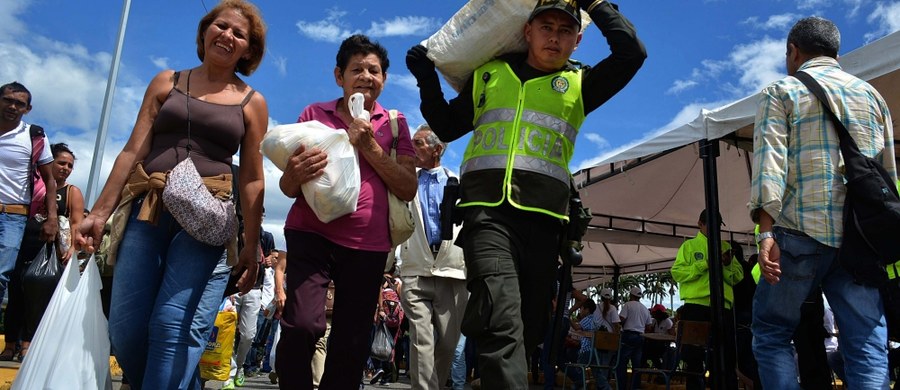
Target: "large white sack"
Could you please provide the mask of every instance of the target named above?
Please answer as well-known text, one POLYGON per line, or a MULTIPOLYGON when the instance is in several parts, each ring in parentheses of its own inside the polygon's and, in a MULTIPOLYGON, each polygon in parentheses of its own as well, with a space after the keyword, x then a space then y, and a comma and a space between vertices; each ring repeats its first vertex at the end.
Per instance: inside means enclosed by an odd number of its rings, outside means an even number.
MULTIPOLYGON (((527 48, 524 36, 524 26, 536 4, 536 0, 470 0, 437 32, 421 43, 428 49, 428 57, 435 62, 437 68, 443 75, 450 86, 459 92, 465 81, 469 79, 476 68, 496 57, 505 53, 525 52, 527 48)), ((590 16, 581 11, 582 31, 590 24, 590 16)))
POLYGON ((350 144, 348 135, 344 129, 333 129, 317 121, 303 122, 276 126, 267 132, 260 145, 261 152, 275 164, 283 172, 289 159, 300 145, 319 148, 327 153, 327 163, 322 176, 315 180, 302 184, 301 189, 305 199, 319 220, 326 223, 342 216, 356 211, 360 187, 360 176, 358 160, 355 148, 350 144))

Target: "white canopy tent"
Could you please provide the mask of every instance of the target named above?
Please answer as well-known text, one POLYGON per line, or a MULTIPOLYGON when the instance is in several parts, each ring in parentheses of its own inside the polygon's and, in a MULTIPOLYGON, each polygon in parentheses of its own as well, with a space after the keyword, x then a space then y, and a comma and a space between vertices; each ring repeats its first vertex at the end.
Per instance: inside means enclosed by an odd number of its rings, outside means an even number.
MULTIPOLYGON (((576 288, 594 285, 619 274, 643 273, 669 270, 683 239, 696 235, 699 212, 705 208, 703 166, 697 141, 704 140, 717 141, 721 153, 717 159, 719 208, 726 225, 722 227, 722 240, 734 240, 744 245, 746 255, 752 249, 754 224, 750 220, 748 210, 753 123, 755 118, 757 94, 712 110, 704 110, 691 122, 657 134, 607 154, 597 166, 576 172, 574 176, 584 203, 595 214, 584 240, 584 262, 573 270, 576 288)), ((900 110, 900 31, 842 56, 839 61, 844 70, 867 81, 878 89, 885 98, 894 117, 895 149, 899 131, 896 120, 900 110)))

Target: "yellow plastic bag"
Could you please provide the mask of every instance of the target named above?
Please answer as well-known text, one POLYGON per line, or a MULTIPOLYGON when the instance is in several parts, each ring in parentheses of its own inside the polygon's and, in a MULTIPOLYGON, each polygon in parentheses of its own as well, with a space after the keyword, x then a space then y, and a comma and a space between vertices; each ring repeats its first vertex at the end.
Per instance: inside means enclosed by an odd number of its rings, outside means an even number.
POLYGON ((217 315, 215 323, 205 350, 201 357, 199 364, 201 378, 208 380, 212 380, 225 381, 229 379, 230 363, 233 351, 237 319, 237 313, 230 311, 220 311, 217 315))

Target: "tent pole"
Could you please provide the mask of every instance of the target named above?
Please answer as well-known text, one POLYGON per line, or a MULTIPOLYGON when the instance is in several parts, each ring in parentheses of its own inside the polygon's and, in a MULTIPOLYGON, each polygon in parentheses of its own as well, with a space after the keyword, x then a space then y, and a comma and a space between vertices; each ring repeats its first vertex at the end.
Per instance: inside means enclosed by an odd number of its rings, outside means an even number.
POLYGON ((718 140, 701 139, 699 143, 700 156, 703 161, 705 198, 708 230, 708 247, 710 291, 711 325, 711 355, 712 366, 709 372, 718 374, 710 376, 712 390, 721 390, 726 388, 726 375, 732 376, 736 375, 734 367, 725 368, 725 352, 724 343, 727 342, 724 315, 724 304, 723 269, 721 259, 721 245, 719 205, 716 160, 720 153, 718 140))

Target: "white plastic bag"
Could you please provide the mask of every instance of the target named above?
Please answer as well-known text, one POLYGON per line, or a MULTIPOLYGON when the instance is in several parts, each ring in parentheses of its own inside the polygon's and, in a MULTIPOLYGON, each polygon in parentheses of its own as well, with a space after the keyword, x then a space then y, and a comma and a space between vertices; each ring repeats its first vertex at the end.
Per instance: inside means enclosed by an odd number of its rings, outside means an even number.
POLYGON ((88 262, 83 275, 79 274, 78 261, 69 261, 38 327, 26 357, 12 385, 12 390, 49 389, 112 389, 109 367, 109 356, 110 348, 107 321, 102 310, 100 294, 101 284, 99 271, 92 257, 88 262))
POLYGON ((277 126, 267 132, 260 145, 261 152, 283 171, 295 150, 301 145, 318 148, 326 152, 328 156, 324 174, 317 179, 300 185, 305 199, 319 220, 326 223, 342 216, 356 211, 360 187, 360 176, 358 160, 355 148, 350 144, 348 135, 344 129, 333 129, 317 121, 304 122, 277 126))
MULTIPOLYGON (((524 36, 524 26, 536 4, 536 0, 470 0, 438 31, 422 43, 428 50, 428 57, 434 61, 438 70, 442 73, 450 86, 459 92, 466 80, 470 78, 475 69, 500 55, 508 53, 524 52, 528 49, 524 36)), ((581 12, 582 30, 589 25, 590 19, 586 12, 581 12)))

